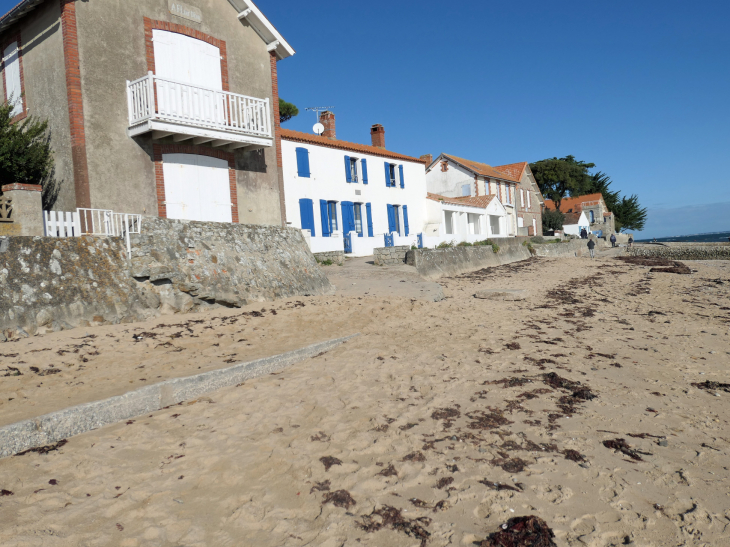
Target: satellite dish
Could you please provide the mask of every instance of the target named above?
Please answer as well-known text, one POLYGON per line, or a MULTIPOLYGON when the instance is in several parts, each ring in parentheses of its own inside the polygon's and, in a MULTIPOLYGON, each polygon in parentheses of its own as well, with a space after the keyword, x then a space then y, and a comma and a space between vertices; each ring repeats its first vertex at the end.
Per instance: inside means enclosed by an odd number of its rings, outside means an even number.
POLYGON ((325 129, 324 125, 320 123, 316 123, 313 128, 314 133, 318 135, 322 135, 325 129))

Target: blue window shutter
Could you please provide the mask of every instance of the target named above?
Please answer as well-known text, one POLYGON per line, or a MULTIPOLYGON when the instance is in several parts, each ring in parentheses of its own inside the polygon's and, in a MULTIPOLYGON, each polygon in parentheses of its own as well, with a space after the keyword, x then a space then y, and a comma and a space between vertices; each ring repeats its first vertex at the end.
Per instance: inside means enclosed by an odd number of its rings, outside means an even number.
POLYGON ((386 186, 390 188, 390 164, 386 162, 385 165, 385 178, 386 186))
POLYGON ((329 219, 328 202, 325 200, 320 200, 321 217, 322 227, 322 233, 323 237, 330 237, 330 226, 329 219))
POLYGON ((301 148, 296 148, 298 175, 299 177, 310 178, 309 154, 308 149, 299 147, 301 148))
POLYGON ((409 236, 409 231, 408 212, 407 205, 403 205, 402 207, 405 236, 409 236))
POLYGON ((316 237, 314 220, 313 211, 313 201, 310 199, 300 199, 299 203, 300 207, 300 211, 301 225, 302 229, 307 229, 311 231, 311 236, 316 237))
POLYGON ((353 232, 355 231, 354 214, 354 204, 351 202, 343 201, 341 203, 342 217, 343 233, 353 232))
POLYGON ((403 188, 405 187, 404 180, 404 172, 403 165, 401 165, 399 166, 400 178, 400 187, 403 188))
POLYGON ((371 203, 367 203, 366 206, 367 223, 368 231, 368 237, 374 237, 374 234, 372 216, 371 203))
POLYGON ((362 176, 363 180, 363 184, 368 184, 368 183, 367 163, 366 159, 362 159, 361 162, 362 176))
POLYGON ((344 161, 345 159, 346 180, 349 183, 353 182, 352 181, 351 173, 350 158, 349 156, 345 156, 344 161))
POLYGON ((396 227, 395 210, 393 205, 388 204, 387 207, 388 221, 389 229, 389 233, 396 232, 396 227))

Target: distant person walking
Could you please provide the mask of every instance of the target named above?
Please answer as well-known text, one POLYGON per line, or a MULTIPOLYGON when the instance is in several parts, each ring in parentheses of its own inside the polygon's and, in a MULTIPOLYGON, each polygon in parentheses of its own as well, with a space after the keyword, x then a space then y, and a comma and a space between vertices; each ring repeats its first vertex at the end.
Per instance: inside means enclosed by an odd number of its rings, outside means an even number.
POLYGON ((634 240, 633 241, 633 236, 630 235, 628 241, 628 247, 631 248, 633 244, 634 240))
POLYGON ((617 240, 616 235, 612 233, 611 237, 610 238, 610 242, 611 240, 612 247, 616 247, 616 244, 617 240))
POLYGON ((587 244, 590 254, 591 259, 595 258, 595 243, 593 239, 589 239, 587 244))
POLYGON ((588 236, 587 232, 585 228, 583 228, 580 233, 580 235, 582 239, 587 239, 588 237, 588 236))

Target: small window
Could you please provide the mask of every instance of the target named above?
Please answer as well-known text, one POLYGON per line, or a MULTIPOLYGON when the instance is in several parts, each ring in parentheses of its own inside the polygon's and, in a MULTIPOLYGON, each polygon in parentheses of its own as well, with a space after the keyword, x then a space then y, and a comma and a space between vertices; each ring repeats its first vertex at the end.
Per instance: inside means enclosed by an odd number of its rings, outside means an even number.
POLYGON ((337 203, 330 201, 328 204, 329 213, 330 229, 330 234, 338 230, 337 215, 337 203))
POLYGON ((395 221, 395 232, 401 235, 400 220, 400 206, 396 205, 393 206, 394 211, 395 221))
POLYGON ((591 224, 595 223, 595 215, 593 210, 589 211, 590 218, 590 222, 591 224))
POLYGON ((351 179, 353 183, 357 183, 358 181, 358 172, 357 165, 358 159, 356 158, 350 158, 350 167, 351 179))
POLYGON ((396 185, 396 165, 394 164, 389 164, 390 172, 390 186, 395 187, 396 185))
POLYGON ((363 233, 362 212, 360 203, 356 203, 354 206, 354 211, 355 229, 356 233, 361 234, 363 233))
POLYGON ((462 197, 467 197, 471 196, 471 185, 469 184, 467 184, 462 186, 462 197))

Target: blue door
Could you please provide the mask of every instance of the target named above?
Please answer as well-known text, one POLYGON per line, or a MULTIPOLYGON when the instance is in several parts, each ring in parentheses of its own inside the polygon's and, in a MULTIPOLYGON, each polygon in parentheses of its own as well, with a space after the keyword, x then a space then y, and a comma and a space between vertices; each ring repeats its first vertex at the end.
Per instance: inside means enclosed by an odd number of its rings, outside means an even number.
POLYGON ((385 247, 394 247, 394 239, 392 235, 393 234, 384 234, 384 237, 385 247))
POLYGON ((424 248, 423 237, 423 233, 421 233, 417 235, 417 239, 418 245, 417 245, 419 249, 423 249, 424 248))
POLYGON ((352 253, 352 233, 348 233, 344 235, 344 251, 347 255, 348 254, 352 253))

